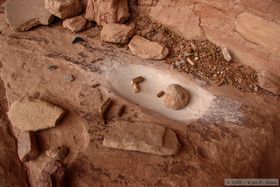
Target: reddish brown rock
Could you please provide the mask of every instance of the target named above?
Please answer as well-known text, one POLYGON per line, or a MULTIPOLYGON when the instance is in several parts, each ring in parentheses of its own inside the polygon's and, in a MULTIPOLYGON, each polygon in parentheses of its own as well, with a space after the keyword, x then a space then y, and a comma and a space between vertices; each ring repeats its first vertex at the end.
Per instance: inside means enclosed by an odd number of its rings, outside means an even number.
POLYGON ((85 18, 82 16, 76 16, 76 17, 64 20, 63 23, 63 27, 64 27, 70 30, 71 31, 76 33, 81 31, 85 29, 86 27, 87 22, 85 18))
POLYGON ((164 105, 169 108, 176 110, 182 109, 183 108, 188 104, 190 96, 187 90, 181 86, 176 84, 170 84, 165 91, 164 100, 164 105))
POLYGON ((64 110, 47 102, 41 100, 28 97, 23 97, 12 104, 8 113, 9 118, 12 124, 22 131, 35 131, 50 128, 55 126, 57 122, 61 119, 64 114, 64 110))
POLYGON ((57 160, 64 159, 62 158, 66 157, 69 151, 69 149, 65 146, 61 146, 57 147, 54 147, 46 151, 46 154, 49 158, 57 160))
POLYGON ((43 0, 11 0, 6 2, 5 5, 5 9, 6 19, 8 23, 12 30, 19 31, 25 31, 39 25, 48 25, 53 19, 53 17, 49 11, 45 9, 44 5, 43 0))
POLYGON ((128 26, 123 24, 110 23, 112 24, 107 24, 103 25, 103 28, 101 32, 101 39, 106 42, 115 43, 120 43, 125 44, 123 43, 128 43, 129 39, 135 34, 135 27, 132 25, 128 26))
POLYGON ((154 42, 146 39, 138 35, 135 35, 131 40, 128 46, 133 54, 140 57, 144 59, 149 59, 160 60, 165 58, 169 53, 169 49, 166 47, 162 45, 157 42, 154 42))
POLYGON ((36 139, 34 134, 30 132, 19 132, 17 141, 18 147, 18 154, 21 161, 26 162, 27 162, 34 159, 38 156, 39 153, 38 148, 36 143, 36 139))
POLYGON ((82 10, 82 5, 80 1, 81 0, 66 0, 68 1, 62 0, 44 0, 46 9, 47 9, 54 15, 62 19, 70 18, 78 15, 82 10))
POLYGON ((108 147, 126 150, 136 151, 149 153, 161 155, 172 155, 176 154, 179 150, 180 144, 174 131, 165 127, 153 124, 147 123, 135 123, 123 122, 119 122, 114 126, 113 126, 108 134, 104 137, 103 145, 108 147))
POLYGON ((66 165, 56 160, 50 161, 52 162, 47 163, 42 172, 39 179, 38 183, 38 187, 63 187, 64 185, 64 179, 66 167, 66 165))
POLYGON ((98 25, 102 25, 108 23, 122 23, 128 19, 130 14, 129 15, 129 10, 127 0, 106 0, 108 1, 100 0, 88 0, 88 3, 85 16, 86 19, 92 21, 96 21, 98 25))
POLYGON ((266 90, 275 94, 276 95, 280 95, 280 77, 270 72, 264 71, 262 71, 258 73, 258 79, 260 87, 261 87, 266 90))

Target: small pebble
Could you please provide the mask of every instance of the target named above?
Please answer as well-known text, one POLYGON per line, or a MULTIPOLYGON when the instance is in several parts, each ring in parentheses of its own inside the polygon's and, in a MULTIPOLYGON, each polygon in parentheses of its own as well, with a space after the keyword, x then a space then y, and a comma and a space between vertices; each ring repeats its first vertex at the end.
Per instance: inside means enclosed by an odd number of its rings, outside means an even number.
POLYGON ((65 81, 69 82, 73 82, 75 79, 76 78, 72 75, 65 75, 64 78, 65 81))
POLYGON ((166 93, 164 91, 160 91, 157 95, 157 97, 161 97, 166 93))
POLYGON ((58 68, 58 66, 54 65, 49 65, 48 68, 51 72, 52 71, 58 68))
POLYGON ((72 44, 80 43, 85 41, 83 38, 79 37, 75 37, 73 41, 72 40, 72 44))

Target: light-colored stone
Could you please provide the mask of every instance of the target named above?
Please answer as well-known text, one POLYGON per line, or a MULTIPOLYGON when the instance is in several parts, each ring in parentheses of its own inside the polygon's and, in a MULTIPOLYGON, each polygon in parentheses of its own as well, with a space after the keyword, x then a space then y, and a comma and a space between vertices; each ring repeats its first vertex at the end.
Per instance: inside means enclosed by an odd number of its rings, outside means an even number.
POLYGON ((50 24, 53 19, 53 17, 49 11, 45 9, 43 0, 9 0, 5 5, 5 9, 6 19, 8 23, 12 30, 17 31, 25 31, 39 25, 46 25, 50 24))
POLYGON ((41 130, 49 128, 54 127, 56 124, 62 117, 64 113, 64 110, 47 102, 41 100, 28 97, 24 97, 18 100, 17 100, 13 103, 12 104, 8 113, 9 118, 12 124, 22 131, 34 131, 41 130))
POLYGON ((70 30, 71 31, 76 33, 81 31, 85 29, 86 27, 87 22, 85 18, 82 16, 76 16, 76 17, 64 20, 63 23, 63 27, 64 27, 70 30))
POLYGON ((231 55, 228 49, 229 48, 223 47, 222 46, 221 51, 222 52, 224 59, 228 62, 230 62, 232 59, 231 55))
POLYGON ((92 21, 96 21, 98 25, 102 25, 108 23, 122 23, 128 19, 130 15, 129 12, 128 4, 127 0, 105 0, 107 1, 101 0, 88 0, 88 3, 85 16, 86 19, 92 21))
POLYGON ((81 0, 44 0, 46 9, 47 9, 54 15, 62 19, 70 18, 78 15, 82 10, 82 5, 80 1, 81 0))
POLYGON ((57 160, 64 159, 62 158, 66 157, 69 151, 68 147, 64 146, 57 146, 59 147, 54 147, 46 151, 46 154, 49 158, 57 160))
POLYGON ((165 58, 169 53, 169 49, 166 47, 158 43, 159 42, 154 42, 146 39, 138 35, 135 35, 131 40, 128 46, 133 54, 142 58, 145 59, 161 60, 165 58))
POLYGON ((18 150, 18 154, 21 161, 26 162, 27 162, 36 158, 38 155, 39 154, 38 147, 37 147, 35 135, 31 132, 19 132, 17 142, 18 150))
POLYGON ((103 145, 108 147, 126 150, 143 152, 155 154, 160 155, 172 155, 176 154, 179 150, 180 144, 174 131, 165 127, 149 123, 136 123, 138 122, 132 123, 124 121, 123 122, 119 122, 112 127, 109 132, 105 137, 103 141, 103 145))
POLYGON ((164 98, 164 105, 169 108, 176 110, 182 109, 183 108, 188 104, 190 96, 187 90, 181 86, 177 84, 171 84, 166 88, 164 98))
POLYGON ((170 0, 159 0, 154 7, 153 5, 152 7, 149 16, 155 21, 167 27, 176 33, 184 37, 185 39, 190 40, 196 39, 201 40, 205 39, 205 37, 202 30, 199 25, 200 23, 199 18, 192 10, 192 6, 189 6, 187 1, 181 0, 174 1, 170 0))
POLYGON ((42 172, 39 179, 38 184, 37 182, 38 187, 63 187, 65 183, 64 182, 64 178, 66 169, 66 165, 57 160, 50 161, 52 162, 47 163, 42 172))
POLYGON ((279 57, 280 55, 280 39, 279 35, 280 31, 280 26, 273 22, 269 21, 266 20, 260 17, 248 12, 244 12, 238 16, 235 23, 236 29, 240 34, 248 40, 254 43, 258 44, 262 46, 273 53, 278 54, 279 57))
POLYGON ((101 39, 106 42, 115 43, 120 43, 125 44, 123 43, 128 43, 129 39, 135 34, 135 29, 134 25, 130 25, 128 26, 124 24, 111 23, 109 24, 104 24, 101 33, 101 39))
POLYGON ((258 73, 258 79, 260 87, 261 87, 266 90, 275 94, 276 95, 280 95, 280 77, 270 72, 264 71, 262 71, 258 73))

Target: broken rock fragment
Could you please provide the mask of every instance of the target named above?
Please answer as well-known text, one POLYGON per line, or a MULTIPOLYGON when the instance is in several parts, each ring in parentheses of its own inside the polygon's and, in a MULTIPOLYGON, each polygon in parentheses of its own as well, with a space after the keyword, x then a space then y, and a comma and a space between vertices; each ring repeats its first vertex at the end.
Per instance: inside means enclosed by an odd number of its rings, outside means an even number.
POLYGON ((228 49, 229 48, 223 47, 221 50, 223 56, 226 61, 229 62, 233 59, 232 58, 228 49))
POLYGON ((50 162, 46 164, 46 165, 42 171, 38 183, 38 187, 63 187, 64 185, 64 179, 66 167, 66 165, 57 160, 54 160, 50 162))
POLYGON ((70 18, 78 15, 82 10, 82 5, 80 1, 81 0, 44 0, 45 2, 45 8, 49 10, 52 14, 62 19, 70 18))
POLYGON ((142 58, 145 59, 161 60, 165 58, 169 53, 169 52, 168 48, 162 45, 157 42, 154 42, 146 39, 138 35, 135 35, 131 40, 128 46, 133 54, 142 58))
POLYGON ((10 0, 5 3, 5 13, 6 19, 8 23, 12 30, 17 31, 25 31, 39 25, 46 25, 50 24, 53 19, 53 17, 50 12, 46 9, 45 9, 43 0, 10 0))
POLYGON ((54 127, 59 120, 61 119, 64 114, 64 110, 47 102, 42 100, 29 97, 24 97, 18 100, 17 100, 13 103, 12 104, 8 113, 9 118, 12 124, 22 131, 34 131, 41 130, 49 128, 54 127))
POLYGON ((63 27, 69 29, 71 31, 76 33, 81 31, 85 29, 86 27, 87 22, 86 19, 82 16, 76 16, 76 17, 64 20, 63 23, 63 27))
POLYGON ((94 21, 99 25, 103 25, 107 23, 122 23, 128 19, 130 15, 129 12, 128 4, 127 0, 105 0, 107 1, 101 0, 88 0, 85 17, 87 20, 94 21))
POLYGON ((66 157, 69 151, 68 147, 64 146, 57 146, 59 147, 55 147, 50 149, 46 151, 46 155, 50 158, 53 159, 58 160, 62 159, 66 157))
POLYGON ((126 26, 128 25, 123 24, 112 23, 108 24, 104 24, 101 33, 101 39, 106 42, 115 43, 119 43, 123 44, 128 43, 129 39, 135 34, 135 27, 132 25, 126 26))
POLYGON ((280 77, 268 71, 262 71, 257 74, 258 75, 258 79, 260 87, 261 87, 266 90, 270 92, 271 92, 276 95, 280 95, 280 77))
POLYGON ((39 153, 38 148, 36 142, 35 135, 31 132, 19 132, 18 135, 17 142, 18 150, 18 154, 21 161, 26 162, 27 162, 34 159, 38 156, 39 153))
POLYGON ((140 123, 138 122, 132 123, 125 121, 117 122, 117 124, 111 128, 109 133, 104 137, 103 145, 108 147, 126 150, 143 152, 155 154, 160 155, 172 155, 176 154, 179 150, 180 144, 174 131, 165 127, 149 123, 140 123))
POLYGON ((172 84, 168 86, 165 92, 164 99, 164 105, 168 108, 175 109, 173 110, 178 110, 183 108, 188 104, 190 96, 187 90, 181 86, 177 84, 172 84))

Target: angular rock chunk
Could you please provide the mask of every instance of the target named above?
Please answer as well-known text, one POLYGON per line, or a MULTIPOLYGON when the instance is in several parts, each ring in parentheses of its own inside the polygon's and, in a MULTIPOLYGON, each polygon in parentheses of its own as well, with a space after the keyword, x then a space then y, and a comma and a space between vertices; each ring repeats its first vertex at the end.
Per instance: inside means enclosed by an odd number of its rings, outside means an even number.
POLYGON ((88 3, 85 16, 86 19, 92 21, 96 21, 97 25, 102 25, 108 23, 122 23, 128 19, 130 15, 129 12, 128 4, 127 0, 105 0, 107 1, 101 0, 88 0, 88 3))
POLYGON ((119 122, 114 126, 112 127, 110 131, 105 137, 103 141, 103 145, 108 147, 126 150, 143 152, 148 153, 160 155, 172 155, 176 154, 179 150, 180 144, 174 131, 165 127, 149 123, 135 123, 123 122, 119 122))
POLYGON ((166 47, 162 45, 157 42, 150 41, 138 35, 135 35, 131 40, 128 46, 133 54, 140 57, 144 59, 148 59, 159 60, 164 59, 169 53, 169 49, 166 47))
POLYGON ((33 133, 29 132, 20 132, 18 136, 17 142, 18 148, 18 154, 21 161, 26 162, 27 162, 34 159, 38 156, 39 152, 38 149, 36 142, 35 136, 33 133))
POLYGON ((54 15, 62 19, 70 18, 78 15, 82 10, 82 5, 80 1, 81 0, 44 0, 46 9, 47 9, 54 15))
POLYGON ((53 17, 50 12, 46 9, 45 9, 43 0, 9 0, 5 5, 5 13, 6 19, 8 23, 12 30, 17 31, 25 31, 39 25, 46 25, 50 24, 53 19, 53 17))
POLYGON ((62 159, 67 156, 67 155, 69 151, 69 149, 65 146, 58 146, 60 147, 55 147, 50 149, 46 151, 47 156, 52 159, 58 160, 62 159))
POLYGON ((275 94, 276 95, 280 95, 280 77, 270 72, 266 71, 262 71, 258 73, 258 79, 260 87, 261 87, 266 90, 275 94))
POLYGON ((9 118, 12 124, 22 131, 34 131, 41 130, 49 128, 54 127, 59 120, 61 119, 64 114, 64 110, 47 102, 41 100, 28 97, 23 97, 12 104, 8 113, 9 118))
POLYGON ((233 59, 232 58, 228 49, 229 48, 224 47, 220 49, 222 50, 221 51, 224 58, 227 62, 229 62, 233 59))
POLYGON ((165 92, 164 99, 164 105, 169 108, 176 110, 182 109, 183 108, 188 104, 190 96, 187 90, 181 86, 176 84, 172 84, 168 86, 165 92))
POLYGON ((38 187, 63 187, 64 185, 64 179, 66 167, 66 165, 57 160, 50 161, 52 162, 47 163, 42 172, 39 179, 38 183, 38 187))
POLYGON ((76 16, 76 17, 64 20, 63 23, 63 27, 69 29, 71 31, 76 33, 81 31, 85 29, 86 27, 87 22, 86 19, 82 16, 76 16))
POLYGON ((104 24, 101 33, 101 39, 106 42, 115 43, 122 43, 120 44, 128 43, 129 39, 135 34, 135 27, 133 26, 128 26, 124 24, 111 23, 109 24, 104 24))

